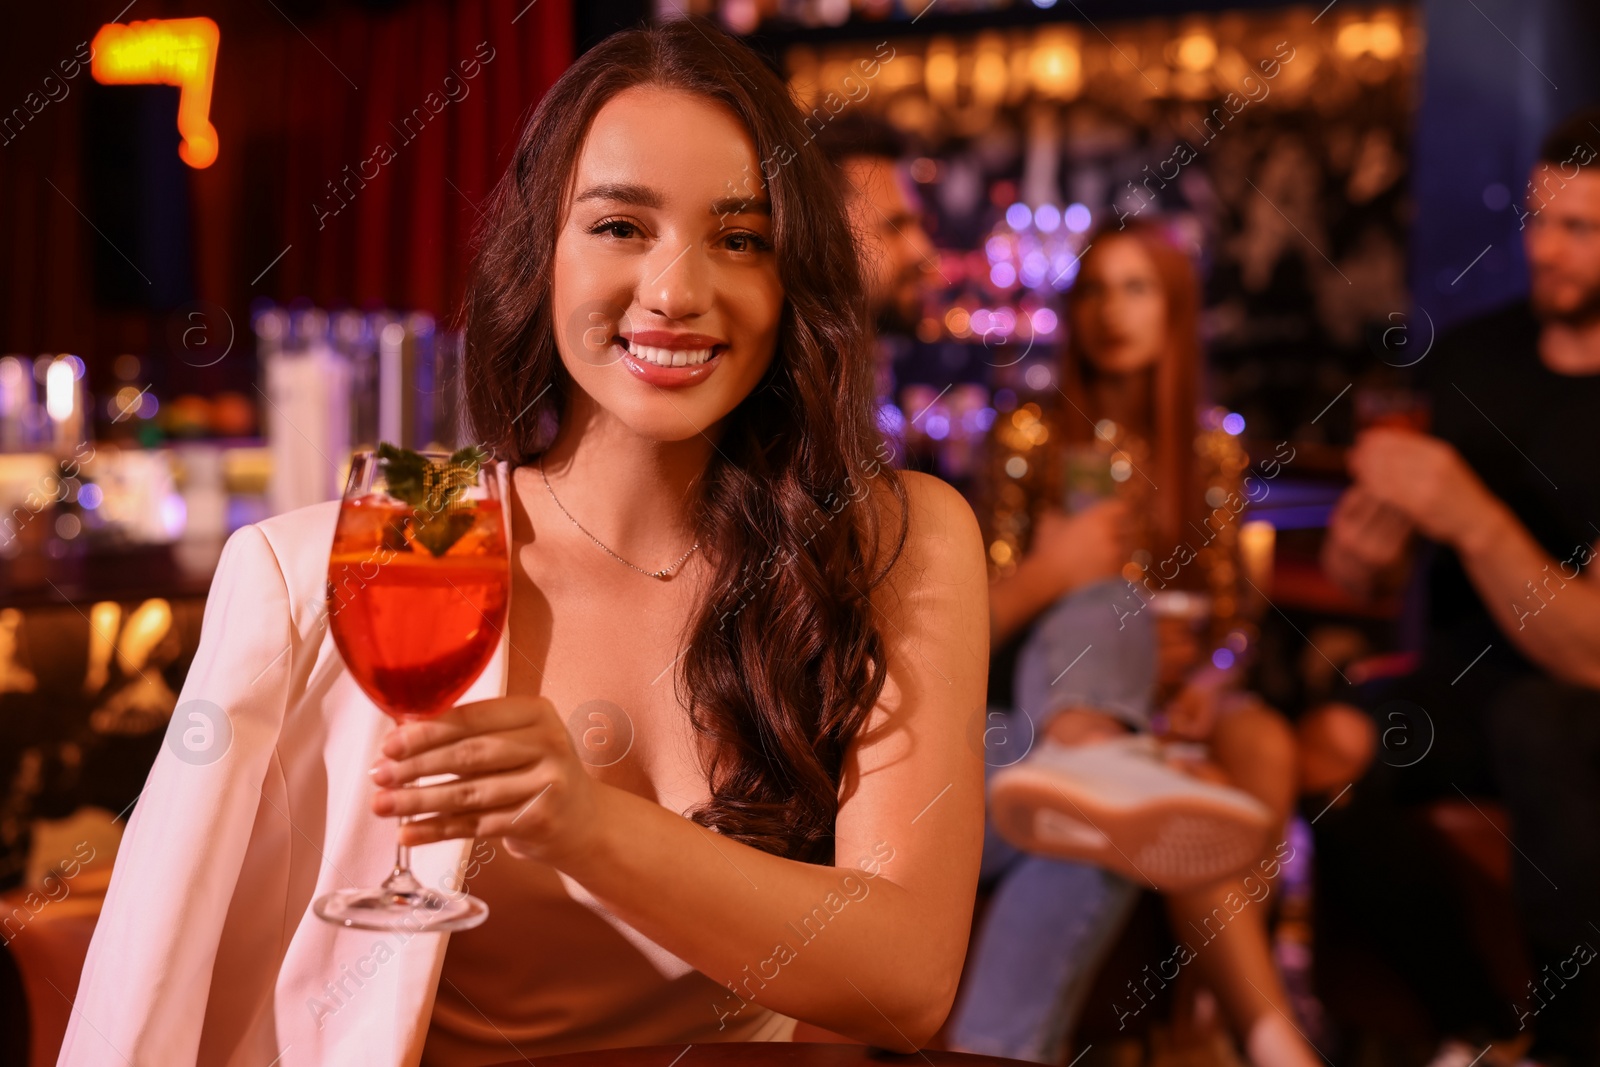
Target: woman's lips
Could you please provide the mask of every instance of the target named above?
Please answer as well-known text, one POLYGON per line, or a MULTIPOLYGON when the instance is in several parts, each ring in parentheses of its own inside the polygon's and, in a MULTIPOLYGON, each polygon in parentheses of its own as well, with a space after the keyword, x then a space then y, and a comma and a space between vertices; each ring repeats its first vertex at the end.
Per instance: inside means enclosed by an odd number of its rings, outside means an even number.
MULTIPOLYGON (((699 363, 669 366, 647 359, 636 357, 629 349, 628 343, 619 338, 613 342, 622 364, 639 379, 651 385, 663 388, 680 388, 696 384, 706 379, 719 366, 726 351, 726 346, 718 345, 712 348, 710 357, 699 363)), ((649 353, 656 358, 661 358, 660 349, 651 349, 649 353)))

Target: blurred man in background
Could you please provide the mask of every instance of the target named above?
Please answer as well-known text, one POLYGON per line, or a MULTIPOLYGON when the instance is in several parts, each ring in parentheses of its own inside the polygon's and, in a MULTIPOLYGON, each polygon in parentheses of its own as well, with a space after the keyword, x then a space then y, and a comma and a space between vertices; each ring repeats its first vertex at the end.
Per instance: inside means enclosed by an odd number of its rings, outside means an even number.
POLYGON ((856 111, 842 113, 818 132, 817 144, 838 169, 846 206, 862 257, 870 307, 880 333, 912 334, 921 316, 923 274, 933 269, 936 253, 922 222, 921 207, 911 182, 900 163, 906 151, 904 141, 895 129, 883 121, 856 111))
MULTIPOLYGON (((1419 936, 1410 911, 1393 908, 1427 874, 1427 865, 1398 835, 1395 805, 1498 793, 1512 816, 1516 894, 1533 957, 1534 981, 1510 1002, 1517 1031, 1537 1035, 1529 1056, 1548 1064, 1600 1064, 1600 931, 1600 601, 1600 582, 1591 566, 1600 530, 1600 468, 1594 446, 1600 391, 1600 110, 1567 119, 1544 140, 1520 216, 1530 274, 1529 296, 1443 336, 1423 367, 1432 403, 1432 434, 1377 428, 1361 434, 1348 460, 1354 484, 1334 509, 1323 562, 1331 577, 1359 595, 1398 589, 1419 546, 1429 620, 1417 670, 1385 688, 1306 717, 1307 786, 1331 794, 1359 775, 1346 803, 1323 820, 1328 868, 1347 863, 1343 889, 1377 893, 1363 912, 1415 950, 1413 982, 1431 987, 1441 1011, 1459 1014, 1484 998, 1484 987, 1423 947, 1449 939, 1419 936), (1397 712, 1416 749, 1403 757, 1387 751, 1397 712)), ((1480 1050, 1463 1046, 1442 1053, 1438 1063, 1469 1062, 1480 1050)), ((1503 1017, 1504 996, 1482 1012, 1503 1017)))

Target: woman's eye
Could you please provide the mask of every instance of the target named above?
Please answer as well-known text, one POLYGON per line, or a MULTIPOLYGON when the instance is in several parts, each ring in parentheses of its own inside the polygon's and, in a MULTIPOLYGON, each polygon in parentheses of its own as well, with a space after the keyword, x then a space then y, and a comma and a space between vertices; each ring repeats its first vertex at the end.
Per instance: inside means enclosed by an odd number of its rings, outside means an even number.
POLYGON ((625 239, 638 235, 638 228, 633 224, 623 220, 604 220, 591 228, 590 233, 597 235, 605 234, 617 238, 625 239))
POLYGON ((770 250, 771 246, 765 239, 753 233, 745 232, 736 232, 729 235, 723 240, 730 251, 745 253, 770 250))

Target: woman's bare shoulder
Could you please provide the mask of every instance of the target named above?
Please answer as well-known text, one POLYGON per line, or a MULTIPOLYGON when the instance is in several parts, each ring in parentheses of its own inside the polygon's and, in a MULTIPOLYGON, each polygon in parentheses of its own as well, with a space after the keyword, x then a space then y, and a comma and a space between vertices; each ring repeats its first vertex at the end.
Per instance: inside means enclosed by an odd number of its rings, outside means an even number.
MULTIPOLYGON (((907 506, 906 541, 897 570, 910 563, 912 571, 940 570, 944 581, 958 580, 970 567, 985 576, 982 535, 973 509, 966 499, 950 484, 932 475, 917 471, 899 470, 897 474, 904 486, 907 506)), ((898 530, 901 512, 898 500, 884 484, 875 495, 881 514, 884 541, 891 543, 898 530)))

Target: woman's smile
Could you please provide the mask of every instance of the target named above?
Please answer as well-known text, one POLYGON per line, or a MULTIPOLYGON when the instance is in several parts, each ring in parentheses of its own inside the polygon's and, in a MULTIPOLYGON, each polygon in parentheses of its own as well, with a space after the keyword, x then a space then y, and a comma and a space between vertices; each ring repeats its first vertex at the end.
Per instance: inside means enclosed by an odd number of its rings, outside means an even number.
POLYGON ((615 338, 614 346, 619 349, 620 362, 640 380, 657 387, 676 388, 699 383, 709 377, 720 364, 729 347, 727 343, 708 335, 660 331, 638 331, 615 338))

